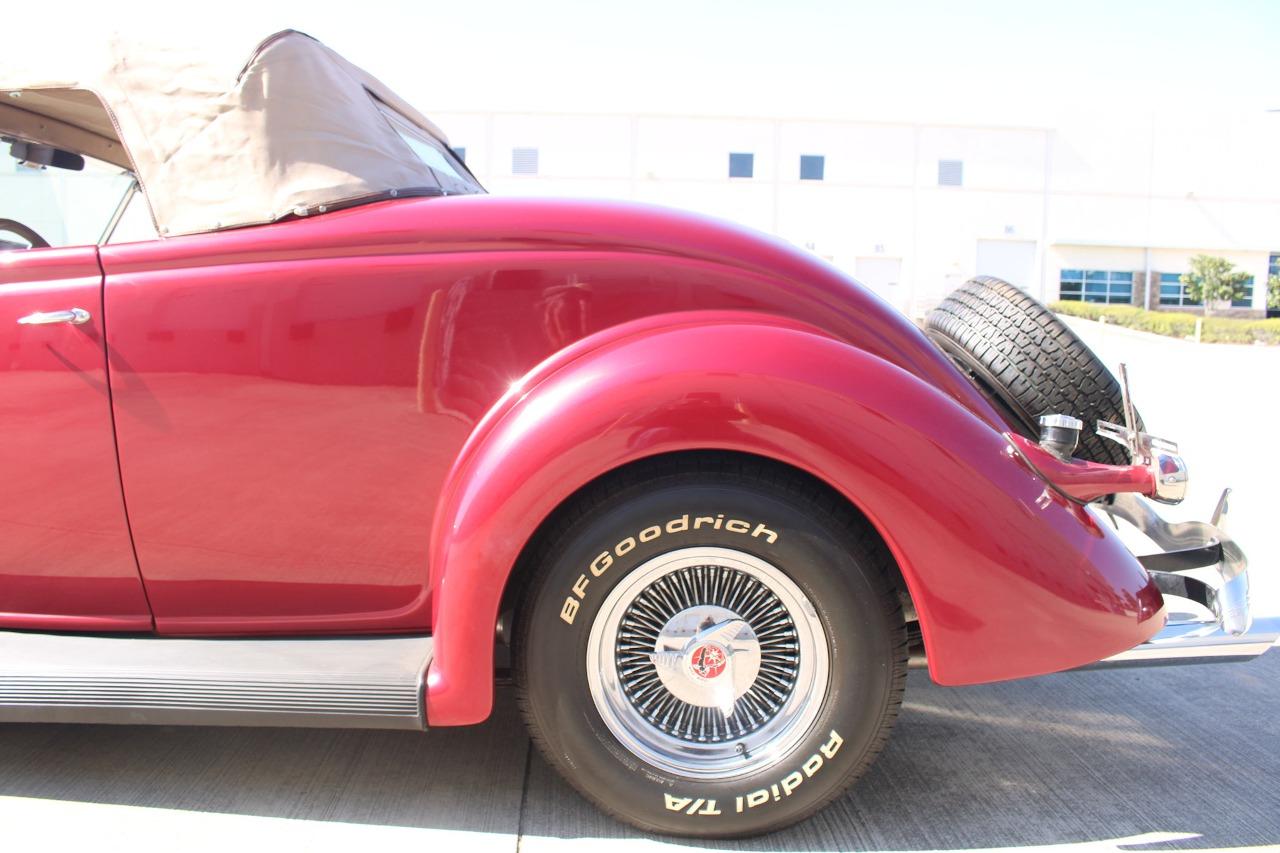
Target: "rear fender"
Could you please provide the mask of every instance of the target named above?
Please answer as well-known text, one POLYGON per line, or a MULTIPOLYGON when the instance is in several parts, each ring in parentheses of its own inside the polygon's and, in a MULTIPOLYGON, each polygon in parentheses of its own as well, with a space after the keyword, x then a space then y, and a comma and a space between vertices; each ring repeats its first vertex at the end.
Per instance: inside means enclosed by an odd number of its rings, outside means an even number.
POLYGON ((494 630, 503 589, 521 551, 542 521, 582 485, 629 462, 664 453, 712 449, 755 454, 793 466, 827 482, 861 510, 881 534, 897 561, 919 617, 932 677, 942 684, 970 684, 1074 668, 1135 646, 1161 627, 1162 600, 1144 571, 1116 537, 1079 506, 1047 487, 1001 435, 945 394, 898 367, 801 325, 760 315, 680 315, 646 320, 578 343, 572 354, 537 369, 486 416, 449 475, 432 532, 435 654, 427 678, 427 708, 431 725, 469 724, 484 720, 492 707, 494 630))

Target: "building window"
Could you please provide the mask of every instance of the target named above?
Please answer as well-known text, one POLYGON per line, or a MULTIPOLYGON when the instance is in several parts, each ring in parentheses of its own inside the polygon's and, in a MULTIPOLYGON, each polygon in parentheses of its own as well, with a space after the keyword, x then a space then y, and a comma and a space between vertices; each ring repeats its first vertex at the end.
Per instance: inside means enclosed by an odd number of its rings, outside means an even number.
MULTIPOLYGON (((1180 275, 1175 273, 1160 273, 1160 305, 1179 306, 1201 306, 1203 302, 1189 298, 1186 286, 1181 283, 1180 275)), ((1241 298, 1231 300, 1231 307, 1248 308, 1252 307, 1254 280, 1251 276, 1243 286, 1241 298)), ((1277 256, 1272 256, 1272 264, 1275 264, 1277 256)))
POLYGON ((729 153, 729 177, 734 178, 753 178, 754 157, 753 153, 729 153))
POLYGON ((466 159, 466 146, 457 146, 452 148, 453 151, 458 160, 465 163, 466 159))
POLYGON ((1199 306, 1203 304, 1199 301, 1191 299, 1188 294, 1186 286, 1182 284, 1178 273, 1163 273, 1159 274, 1160 285, 1159 304, 1163 306, 1199 306))
POLYGON ((815 180, 820 181, 824 179, 824 171, 825 159, 823 155, 801 155, 800 160, 800 180, 815 180))
POLYGON ((938 160, 938 186, 962 186, 963 182, 963 162, 960 160, 938 160))
POLYGON ((1274 253, 1270 255, 1269 262, 1269 276, 1280 275, 1280 253, 1274 253))
POLYGON ((1251 275, 1243 285, 1241 298, 1232 300, 1231 307, 1251 308, 1253 303, 1254 279, 1251 275))
POLYGON ((512 152, 512 174, 519 175, 538 175, 538 148, 514 148, 512 152))
POLYGON ((1133 293, 1133 272, 1063 269, 1060 274, 1060 286, 1059 299, 1066 301, 1079 301, 1109 304, 1131 304, 1133 293))

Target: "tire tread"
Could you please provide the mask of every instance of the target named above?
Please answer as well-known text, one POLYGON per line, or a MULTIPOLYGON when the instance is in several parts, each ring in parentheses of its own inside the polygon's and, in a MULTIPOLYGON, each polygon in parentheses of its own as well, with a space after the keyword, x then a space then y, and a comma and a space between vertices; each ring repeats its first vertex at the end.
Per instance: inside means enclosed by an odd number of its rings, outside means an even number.
POLYGON ((1010 284, 994 277, 978 276, 949 295, 926 318, 926 333, 966 370, 998 397, 1003 408, 1012 415, 1020 432, 1032 438, 1038 437, 1038 416, 1048 413, 1069 413, 1085 421, 1076 457, 1096 462, 1119 465, 1130 463, 1126 449, 1094 433, 1098 419, 1123 423, 1122 395, 1119 383, 1099 358, 1061 319, 1034 298, 1010 284))

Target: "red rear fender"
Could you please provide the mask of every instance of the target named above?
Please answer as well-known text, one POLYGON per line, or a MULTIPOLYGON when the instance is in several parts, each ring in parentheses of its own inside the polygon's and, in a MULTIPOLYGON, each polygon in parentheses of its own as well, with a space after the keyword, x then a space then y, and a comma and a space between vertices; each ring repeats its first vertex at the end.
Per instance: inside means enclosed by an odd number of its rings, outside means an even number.
POLYGON ((581 486, 622 465, 648 456, 697 449, 718 449, 764 456, 809 472, 841 492, 873 522, 896 557, 919 617, 933 678, 944 685, 974 683, 1045 673, 1088 663, 1141 643, 1160 627, 1161 598, 1138 563, 1110 532, 1038 479, 1002 436, 950 397, 900 368, 800 325, 761 316, 684 314, 644 321, 585 340, 525 378, 481 423, 451 472, 438 509, 431 545, 435 654, 428 676, 427 708, 432 725, 469 724, 486 718, 492 704, 492 645, 500 600, 511 569, 538 525, 581 486))

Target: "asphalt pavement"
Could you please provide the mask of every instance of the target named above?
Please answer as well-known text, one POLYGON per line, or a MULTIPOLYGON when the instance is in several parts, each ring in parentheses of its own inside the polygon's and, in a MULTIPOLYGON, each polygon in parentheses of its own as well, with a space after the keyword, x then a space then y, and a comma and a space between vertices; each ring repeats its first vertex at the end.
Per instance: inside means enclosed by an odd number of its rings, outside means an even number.
MULTIPOLYGON (((495 716, 482 726, 414 733, 311 730, 0 725, 0 850, 205 851, 307 850, 448 851, 640 850, 661 847, 770 851, 1034 849, 1207 849, 1280 846, 1280 655, 1280 648, 1251 663, 1068 673, 1009 683, 966 688, 938 688, 923 671, 910 674, 903 715, 884 755, 854 789, 816 817, 790 830, 750 841, 688 844, 644 835, 601 814, 577 795, 530 749, 509 690, 500 690, 495 716)), ((1273 434, 1280 349, 1203 347, 1079 323, 1077 327, 1105 360, 1130 363, 1138 403, 1152 429, 1181 440, 1193 464, 1193 495, 1179 513, 1205 518, 1220 485, 1236 486, 1233 528, 1252 557, 1257 607, 1277 613, 1274 466, 1266 461, 1273 434)))
MULTIPOLYGON (((959 689, 934 686, 922 671, 910 674, 905 708, 887 751, 854 789, 811 820, 784 832, 748 841, 687 845, 713 851, 958 850, 1017 847, 1158 850, 1280 845, 1280 651, 1246 664, 1069 673, 1005 684, 959 689)), ((493 719, 480 727, 425 733, 32 725, 0 725, 0 822, 6 850, 276 850, 481 851, 635 850, 686 845, 645 835, 606 817, 584 801, 531 750, 506 689, 493 719)))

